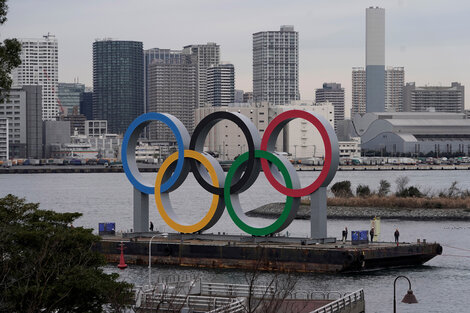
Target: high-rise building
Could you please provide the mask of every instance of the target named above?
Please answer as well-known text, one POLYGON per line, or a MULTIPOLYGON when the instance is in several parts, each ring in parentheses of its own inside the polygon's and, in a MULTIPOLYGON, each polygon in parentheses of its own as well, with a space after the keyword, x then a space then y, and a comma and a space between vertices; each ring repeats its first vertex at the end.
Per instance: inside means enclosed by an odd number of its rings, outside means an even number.
POLYGON ((234 102, 237 103, 241 103, 243 102, 243 98, 244 92, 243 90, 239 90, 235 89, 234 98, 234 102))
POLYGON ((154 48, 144 50, 144 100, 145 104, 144 108, 144 112, 149 112, 148 99, 148 77, 149 65, 155 60, 159 60, 165 63, 173 64, 174 63, 180 63, 182 58, 187 57, 182 54, 182 50, 177 50, 154 48))
POLYGON ((93 119, 108 120, 108 130, 112 133, 120 134, 124 133, 132 121, 144 112, 144 67, 143 46, 142 42, 132 41, 120 41, 106 39, 102 40, 98 40, 93 43, 93 119))
POLYGON ((191 63, 195 65, 196 69, 197 81, 197 102, 199 106, 205 106, 207 102, 207 70, 210 66, 214 65, 218 65, 220 62, 220 47, 215 43, 210 42, 206 44, 189 45, 185 46, 182 53, 190 57, 191 63))
POLYGON ((387 67, 385 74, 385 112, 403 112, 403 100, 404 80, 405 75, 403 67, 387 67))
MULTIPOLYGON (((388 112, 401 112, 403 108, 404 69, 403 67, 388 67, 385 71, 384 83, 385 111, 388 112)), ((353 67, 352 72, 352 107, 351 112, 352 114, 359 113, 361 114, 366 113, 366 72, 363 67, 353 67)))
POLYGON ((375 7, 370 7, 366 9, 366 112, 384 112, 385 108, 385 25, 385 11, 383 8, 375 7))
POLYGON ((79 113, 85 115, 85 116, 87 120, 93 120, 93 92, 91 91, 84 91, 80 96, 80 108, 79 113))
POLYGON ((235 78, 234 65, 227 63, 210 66, 207 70, 207 103, 216 106, 225 106, 229 104, 235 102, 235 78))
POLYGON ((356 113, 361 114, 366 113, 366 73, 363 67, 353 67, 352 72, 352 103, 351 116, 356 113))
POLYGON ((344 120, 345 110, 345 95, 344 90, 339 83, 324 83, 322 88, 316 89, 315 94, 315 102, 320 103, 329 102, 333 104, 334 108, 334 125, 336 130, 338 122, 344 120))
POLYGON ((73 114, 74 108, 79 109, 80 105, 80 98, 81 94, 85 91, 85 85, 78 83, 58 83, 58 97, 61 105, 64 110, 64 115, 69 115, 73 114))
POLYGON ((414 82, 410 83, 407 83, 404 88, 404 112, 441 112, 460 113, 464 113, 465 104, 464 97, 465 93, 464 86, 457 82, 453 82, 450 86, 429 86, 417 87, 414 82))
POLYGON ((19 39, 22 47, 20 56, 22 63, 12 71, 13 85, 19 86, 28 85, 38 85, 42 86, 42 120, 55 120, 59 113, 57 96, 58 74, 58 42, 54 35, 46 34, 43 38, 35 39, 19 39))
POLYGON ((246 103, 252 103, 253 101, 253 92, 244 92, 243 97, 243 101, 241 102, 246 103))
POLYGON ((271 104, 276 105, 282 105, 290 103, 293 100, 300 100, 298 80, 298 32, 294 31, 294 26, 281 26, 279 31, 268 31, 258 32, 253 34, 253 96, 254 102, 259 102, 266 101, 271 104))
MULTIPOLYGON (((155 60, 150 64, 148 74, 148 96, 149 110, 153 112, 162 112, 171 114, 178 118, 184 125, 191 134, 194 128, 194 111, 198 104, 196 96, 197 92, 197 73, 196 66, 189 61, 183 58, 179 63, 166 63, 161 60, 155 60)), ((171 130, 161 122, 150 123, 150 139, 153 139, 164 142, 175 142, 175 138, 171 130)))
POLYGON ((4 117, 0 117, 0 160, 8 160, 9 158, 9 124, 8 119, 4 117))
POLYGON ((0 117, 5 117, 8 121, 9 158, 42 158, 42 134, 43 128, 42 113, 43 113, 41 104, 42 98, 41 88, 43 87, 39 85, 32 85, 30 86, 24 85, 20 87, 16 86, 12 87, 7 96, 0 100, 0 117))
POLYGON ((85 128, 86 116, 77 112, 74 112, 78 114, 69 114, 70 115, 63 116, 61 120, 70 122, 70 136, 79 135, 85 135, 85 128))

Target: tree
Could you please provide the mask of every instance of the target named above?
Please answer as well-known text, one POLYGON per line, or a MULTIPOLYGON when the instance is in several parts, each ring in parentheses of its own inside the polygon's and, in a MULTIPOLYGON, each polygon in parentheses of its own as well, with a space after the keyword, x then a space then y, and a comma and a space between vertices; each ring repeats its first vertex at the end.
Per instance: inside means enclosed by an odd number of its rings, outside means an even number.
POLYGON ((132 285, 117 281, 118 274, 105 274, 101 268, 105 263, 104 257, 92 249, 99 237, 92 234, 92 230, 79 227, 72 227, 73 221, 82 215, 78 213, 59 213, 52 211, 38 209, 39 204, 31 203, 12 195, 0 199, 0 257, 2 261, 0 267, 0 312, 99 312, 112 311, 117 312, 129 305, 132 298, 132 285))
MULTIPOLYGON (((14 39, 5 39, 2 44, 0 41, 0 89, 1 93, 0 96, 0 100, 3 96, 3 94, 9 91, 12 83, 12 79, 9 75, 13 69, 17 67, 21 64, 20 53, 21 49, 21 45, 18 40, 14 39)), ((0 25, 4 24, 7 20, 6 16, 8 9, 6 2, 8 0, 0 0, 0 25)))
POLYGON ((390 191, 391 184, 386 180, 380 180, 379 185, 378 195, 381 197, 385 197, 390 191))
POLYGON ((368 185, 363 185, 361 184, 357 186, 356 191, 356 196, 361 197, 368 197, 372 194, 371 193, 370 189, 368 185))
POLYGON ((335 197, 352 197, 351 182, 349 181, 339 181, 341 182, 336 182, 331 188, 331 190, 335 197))
POLYGON ((403 194, 406 189, 409 182, 409 178, 406 176, 400 176, 396 179, 395 184, 396 182, 396 195, 403 194))

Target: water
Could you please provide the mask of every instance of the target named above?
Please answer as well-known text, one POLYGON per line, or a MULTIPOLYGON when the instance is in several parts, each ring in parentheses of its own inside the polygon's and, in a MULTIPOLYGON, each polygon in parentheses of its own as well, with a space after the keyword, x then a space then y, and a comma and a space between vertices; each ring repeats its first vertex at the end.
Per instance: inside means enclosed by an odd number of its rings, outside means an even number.
MULTIPOLYGON (((299 289, 312 290, 338 290, 344 292, 365 288, 367 312, 390 312, 393 304, 393 279, 399 275, 407 275, 411 280, 413 289, 419 303, 414 305, 398 304, 397 311, 402 312, 468 312, 470 283, 470 223, 448 221, 432 222, 385 220, 382 223, 382 240, 393 241, 393 232, 396 227, 400 228, 401 240, 413 242, 418 238, 441 243, 444 247, 444 254, 419 267, 357 274, 329 275, 301 274, 297 276, 299 289)), ((116 222, 118 231, 132 229, 132 189, 123 173, 110 173, 108 174, 62 174, 0 175, 0 197, 10 193, 26 198, 30 202, 40 202, 43 209, 50 209, 60 212, 78 211, 84 214, 75 225, 96 228, 99 222, 116 222)), ((449 187, 453 181, 458 181, 461 189, 470 189, 469 171, 385 171, 383 172, 338 172, 334 181, 351 180, 354 189, 358 184, 367 184, 373 189, 377 188, 380 179, 386 179, 394 185, 395 179, 400 176, 408 176, 411 184, 438 191, 449 187)), ((194 222, 202 217, 211 200, 211 196, 200 187, 190 175, 185 183, 170 196, 179 215, 186 217, 188 222, 194 222)), ((241 196, 241 203, 246 211, 270 202, 285 200, 267 182, 262 173, 256 183, 241 196)), ((244 273, 237 271, 185 269, 159 266, 153 269, 154 276, 178 273, 192 273, 207 280, 222 282, 245 282, 244 273)), ((365 220, 352 221, 330 220, 328 224, 328 236, 340 237, 342 229, 347 226, 349 230, 369 229, 369 221, 365 220)), ((122 278, 139 285, 145 284, 148 280, 146 267, 132 266, 128 270, 121 272, 122 278)), ((235 234, 241 233, 225 212, 220 221, 210 230, 214 232, 223 231, 235 234)), ((294 236, 307 236, 309 232, 309 221, 296 220, 286 229, 294 236)), ((150 203, 150 217, 159 231, 172 231, 161 221, 152 197, 150 203)), ((312 172, 298 172, 303 186, 309 184, 318 173, 312 172)), ((397 298, 399 303, 407 289, 406 280, 399 280, 397 284, 397 298)), ((271 220, 252 217, 251 222, 266 226, 271 220)), ((149 182, 155 179, 155 174, 145 174, 149 182)), ((106 271, 115 271, 114 267, 108 266, 106 271)))

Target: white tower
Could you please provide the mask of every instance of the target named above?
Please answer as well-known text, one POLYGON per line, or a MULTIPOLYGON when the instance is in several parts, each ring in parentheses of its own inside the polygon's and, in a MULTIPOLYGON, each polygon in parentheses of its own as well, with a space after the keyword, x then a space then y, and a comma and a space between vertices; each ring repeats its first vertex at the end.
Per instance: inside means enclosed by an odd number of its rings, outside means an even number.
POLYGON ((43 120, 54 120, 57 118, 59 111, 57 96, 58 80, 58 42, 54 35, 48 34, 39 39, 19 39, 22 46, 22 50, 20 56, 22 62, 21 65, 12 71, 13 85, 21 86, 24 85, 42 85, 42 116, 43 120))

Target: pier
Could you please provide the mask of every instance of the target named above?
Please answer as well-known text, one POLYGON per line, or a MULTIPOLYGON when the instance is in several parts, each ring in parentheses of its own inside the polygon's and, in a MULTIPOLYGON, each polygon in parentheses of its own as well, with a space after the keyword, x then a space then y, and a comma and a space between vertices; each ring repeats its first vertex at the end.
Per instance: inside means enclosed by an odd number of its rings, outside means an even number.
POLYGON ((396 243, 377 242, 354 245, 349 241, 345 243, 337 242, 335 238, 329 238, 319 241, 306 238, 284 237, 257 237, 226 235, 168 234, 157 234, 149 245, 150 238, 148 234, 130 234, 121 237, 104 236, 95 248, 104 255, 109 263, 118 263, 119 259, 118 245, 122 240, 126 248, 125 260, 127 264, 148 265, 149 261, 149 246, 151 247, 150 258, 152 264, 162 264, 178 266, 213 268, 225 268, 245 270, 278 271, 286 271, 320 273, 335 273, 364 271, 395 267, 414 266, 421 265, 443 252, 440 244, 420 241, 413 243, 396 243))

